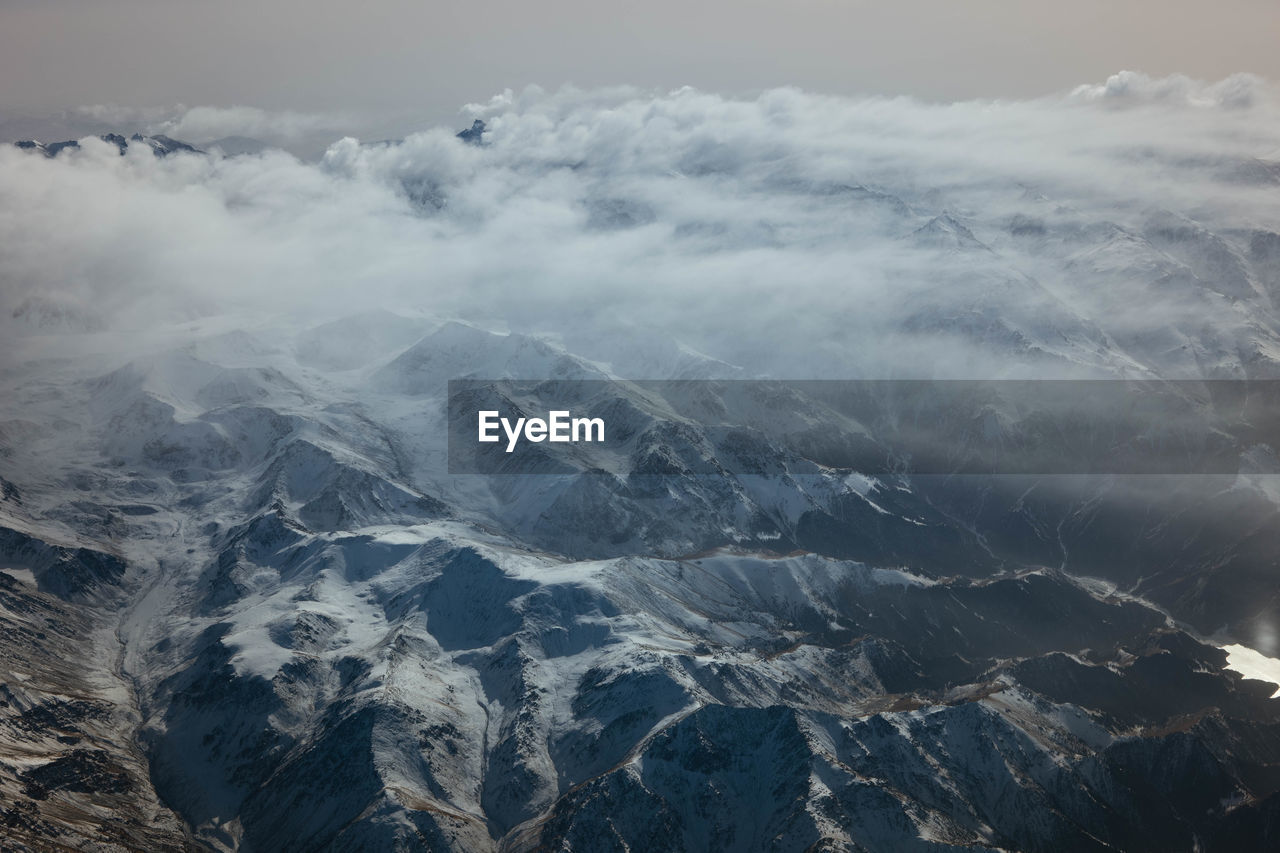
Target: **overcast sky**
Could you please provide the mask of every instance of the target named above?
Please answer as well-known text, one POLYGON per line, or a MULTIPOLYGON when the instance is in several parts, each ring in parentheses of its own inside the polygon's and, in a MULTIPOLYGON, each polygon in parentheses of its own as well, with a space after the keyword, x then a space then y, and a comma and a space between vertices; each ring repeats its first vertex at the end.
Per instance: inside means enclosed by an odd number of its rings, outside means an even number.
POLYGON ((1212 81, 1241 70, 1280 80, 1280 4, 1272 0, 1225 0, 1215 3, 1180 0, 1078 0, 1069 4, 1019 0, 880 0, 648 0, 616 3, 605 0, 430 0, 367 0, 363 4, 326 0, 236 0, 214 3, 191 0, 0 0, 0 118, 106 104, 130 107, 241 106, 350 115, 355 124, 401 130, 459 119, 458 108, 508 88, 621 85, 663 89, 686 85, 730 95, 783 85, 836 94, 908 94, 930 99, 1027 96, 1062 91, 1130 68, 1158 76, 1176 71, 1212 81))

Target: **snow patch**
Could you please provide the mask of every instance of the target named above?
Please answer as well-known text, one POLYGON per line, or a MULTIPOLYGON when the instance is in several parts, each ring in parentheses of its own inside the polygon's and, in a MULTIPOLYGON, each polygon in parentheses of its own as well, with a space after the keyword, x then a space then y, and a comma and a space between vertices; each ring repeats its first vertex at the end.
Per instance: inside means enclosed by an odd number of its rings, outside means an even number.
POLYGON ((1227 668, 1240 674, 1246 678, 1263 681, 1277 685, 1277 689, 1270 698, 1280 697, 1280 660, 1266 656, 1248 647, 1238 644, 1229 644, 1221 647, 1228 653, 1227 668))

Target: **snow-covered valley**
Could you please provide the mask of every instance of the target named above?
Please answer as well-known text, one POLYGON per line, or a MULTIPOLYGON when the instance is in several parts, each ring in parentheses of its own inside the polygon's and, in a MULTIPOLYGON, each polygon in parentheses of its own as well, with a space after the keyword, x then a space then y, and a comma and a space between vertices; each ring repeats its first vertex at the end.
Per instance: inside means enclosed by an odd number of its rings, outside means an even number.
MULTIPOLYGON (((28 336, 31 359, 7 375, 4 519, 8 544, 9 588, 77 615, 62 630, 85 651, 61 654, 77 679, 99 683, 107 713, 77 724, 110 761, 146 760, 128 790, 159 798, 190 827, 192 843, 217 849, 674 849, 866 849, 1175 847, 1267 818, 1273 759, 1255 749, 1280 721, 1268 684, 1240 680, 1218 648, 1195 639, 1223 626, 1195 618, 1202 601, 1162 594, 1187 579, 1169 566, 1157 585, 1114 568, 1110 584, 1073 574, 1110 567, 1065 554, 1112 522, 1105 494, 1004 504, 1000 489, 974 486, 1002 511, 966 520, 955 493, 839 472, 704 478, 580 474, 497 477, 443 474, 444 384, 453 375, 607 375, 607 368, 542 342, 422 319, 415 343, 392 340, 346 372, 315 369, 307 332, 186 327, 147 354, 92 352, 85 336, 28 336), (396 371, 411 357, 413 387, 396 371), (1143 601, 1147 584, 1166 610, 1143 601)), ((8 687, 15 745, 45 736, 20 721, 78 701, 82 689, 36 673, 8 687)), ((53 789, 36 804, 114 815, 113 789, 98 777, 53 789)), ((52 616, 7 603, 18 655, 60 654, 30 634, 52 616)), ((34 849, 74 831, 33 821, 22 838, 34 849)), ((1159 552, 1162 518, 1139 531, 1143 549, 1159 552)), ((1227 623, 1243 633, 1258 610, 1236 609, 1227 623)), ((170 815, 165 843, 187 844, 170 815)), ((355 316, 357 328, 400 321, 355 316)))
MULTIPOLYGON (((684 90, 661 96, 611 93, 494 99, 468 137, 436 130, 389 143, 336 142, 317 164, 274 151, 230 157, 89 139, 68 150, 0 150, 0 639, 7 664, 0 687, 0 821, 5 849, 289 851, 1244 850, 1280 845, 1280 701, 1238 652, 1280 653, 1280 468, 1272 446, 1239 442, 1230 406, 1203 390, 1211 436, 1238 466, 1211 476, 904 476, 838 465, 815 435, 883 441, 898 421, 836 412, 801 385, 759 398, 731 379, 1114 379, 1173 394, 1171 381, 1280 379, 1280 127, 1209 91, 1183 104, 1098 105, 1086 91, 1055 102, 938 105, 820 98, 786 90, 739 102, 684 90), (540 473, 449 474, 449 380, 607 381, 592 401, 627 438, 608 458, 562 455, 540 473)), ((960 399, 944 425, 966 435, 1055 423, 1042 411, 1011 413, 960 399)))

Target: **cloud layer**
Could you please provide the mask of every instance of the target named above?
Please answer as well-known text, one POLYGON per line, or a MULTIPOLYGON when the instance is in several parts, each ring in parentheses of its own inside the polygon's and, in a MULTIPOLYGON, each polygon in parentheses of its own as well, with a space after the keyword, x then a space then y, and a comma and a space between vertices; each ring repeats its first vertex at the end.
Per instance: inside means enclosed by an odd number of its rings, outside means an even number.
POLYGON ((248 106, 219 107, 201 106, 180 109, 177 115, 152 124, 151 129, 180 139, 205 142, 231 136, 246 136, 283 146, 326 133, 332 133, 350 124, 350 120, 337 115, 302 113, 290 111, 274 112, 248 106))
MULTIPOLYGON (((1021 360, 1044 370, 1230 370, 1250 352, 1276 345, 1268 234, 1280 229, 1280 115, 1270 86, 1247 76, 1210 84, 1121 73, 1102 85, 1033 101, 926 104, 906 99, 844 99, 781 89, 748 100, 685 89, 659 95, 627 89, 509 92, 467 110, 489 123, 482 145, 467 145, 447 127, 416 134, 395 145, 337 140, 317 163, 274 151, 250 157, 153 156, 88 142, 76 153, 45 161, 8 147, 0 151, 0 300, 5 322, 26 334, 59 318, 123 329, 220 312, 322 315, 377 305, 566 336, 590 352, 661 332, 761 374, 866 375, 902 370, 992 375, 1021 360)), ((192 109, 165 130, 177 137, 316 131, 316 119, 243 110, 192 109)))

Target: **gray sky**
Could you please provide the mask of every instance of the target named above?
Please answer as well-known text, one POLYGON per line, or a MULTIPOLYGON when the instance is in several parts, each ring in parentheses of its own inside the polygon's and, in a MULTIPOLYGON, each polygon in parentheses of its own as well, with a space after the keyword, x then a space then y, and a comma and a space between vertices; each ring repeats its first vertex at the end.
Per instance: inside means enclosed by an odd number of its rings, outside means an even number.
POLYGON ((378 0, 354 3, 331 0, 231 0, 215 3, 192 0, 0 0, 0 116, 49 112, 100 103, 125 106, 234 105, 383 117, 386 128, 457 121, 461 104, 483 100, 507 87, 623 84, 661 88, 685 85, 723 93, 740 93, 785 84, 825 93, 909 94, 931 99, 1025 96, 1064 90, 1126 69, 1215 79, 1240 70, 1280 79, 1280 4, 1272 0, 1224 0, 1214 3, 1179 0, 1081 0, 1066 4, 1012 0, 904 0, 874 3, 857 0, 627 0, 485 0, 481 2, 378 0))

